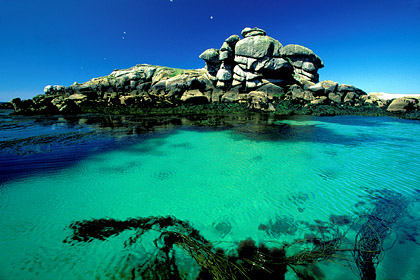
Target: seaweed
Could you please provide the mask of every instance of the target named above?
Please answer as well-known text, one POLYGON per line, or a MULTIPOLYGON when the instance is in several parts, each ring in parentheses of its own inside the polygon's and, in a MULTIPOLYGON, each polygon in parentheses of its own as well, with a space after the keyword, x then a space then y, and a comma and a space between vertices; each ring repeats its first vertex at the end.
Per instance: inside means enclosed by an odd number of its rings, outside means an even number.
MULTIPOLYGON (((354 250, 352 252, 361 280, 376 279, 376 267, 383 258, 385 250, 384 245, 384 240, 391 235, 393 227, 397 221, 408 215, 407 209, 410 202, 400 194, 389 190, 381 190, 383 191, 372 192, 370 197, 373 202, 373 208, 370 214, 361 217, 361 220, 365 220, 357 234, 355 238, 354 250)), ((396 240, 395 239, 391 247, 394 245, 396 240)))
MULTIPOLYGON (((347 216, 330 215, 330 222, 315 220, 315 224, 304 223, 313 233, 306 233, 303 239, 296 239, 290 243, 282 243, 278 241, 273 242, 277 245, 269 247, 263 243, 258 244, 250 238, 238 242, 235 250, 226 251, 217 247, 205 237, 187 221, 180 220, 172 216, 154 216, 143 218, 134 218, 123 221, 112 219, 98 219, 73 222, 69 227, 74 233, 63 241, 72 245, 78 242, 90 242, 94 240, 104 240, 128 230, 135 232, 124 244, 125 248, 141 243, 144 234, 148 232, 155 232, 154 246, 156 252, 143 263, 139 263, 131 270, 131 279, 182 279, 180 263, 176 261, 180 253, 184 254, 195 262, 199 266, 198 279, 285 279, 285 274, 289 269, 295 273, 299 279, 321 279, 325 276, 316 264, 326 261, 342 265, 349 265, 354 268, 361 279, 376 279, 376 267, 384 257, 384 253, 388 248, 384 248, 385 240, 389 241, 393 230, 398 228, 398 222, 409 216, 408 207, 411 202, 400 194, 392 191, 384 190, 371 192, 368 198, 373 206, 369 213, 362 213, 351 225, 351 218, 347 216), (349 231, 356 229, 355 240, 351 247, 347 242, 351 239, 345 238, 349 231)), ((259 229, 268 232, 289 227, 289 219, 286 217, 260 225, 259 229)), ((415 235, 407 236, 408 240, 415 239, 415 235)), ((395 238, 390 248, 397 242, 395 238)), ((294 230, 288 234, 296 234, 294 230)))

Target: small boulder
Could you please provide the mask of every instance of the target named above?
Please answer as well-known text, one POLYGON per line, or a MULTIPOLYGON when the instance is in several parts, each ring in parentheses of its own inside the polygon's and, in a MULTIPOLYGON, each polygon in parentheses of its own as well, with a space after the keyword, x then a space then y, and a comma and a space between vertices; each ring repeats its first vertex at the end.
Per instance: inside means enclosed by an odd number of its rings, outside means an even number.
POLYGON ((236 44, 240 39, 239 35, 232 35, 226 39, 225 42, 229 44, 231 46, 236 44))

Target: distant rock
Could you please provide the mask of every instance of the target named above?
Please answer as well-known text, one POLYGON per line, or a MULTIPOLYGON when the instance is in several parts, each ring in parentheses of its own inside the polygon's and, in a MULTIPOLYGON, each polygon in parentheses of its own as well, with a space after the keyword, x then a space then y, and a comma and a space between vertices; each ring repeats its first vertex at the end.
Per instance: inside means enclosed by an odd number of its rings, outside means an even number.
POLYGON ((419 109, 419 100, 414 98, 410 98, 402 97, 401 98, 397 98, 392 101, 386 110, 390 112, 403 113, 419 109))
POLYGON ((12 109, 14 108, 12 104, 9 102, 3 102, 5 103, 0 103, 0 109, 12 109))

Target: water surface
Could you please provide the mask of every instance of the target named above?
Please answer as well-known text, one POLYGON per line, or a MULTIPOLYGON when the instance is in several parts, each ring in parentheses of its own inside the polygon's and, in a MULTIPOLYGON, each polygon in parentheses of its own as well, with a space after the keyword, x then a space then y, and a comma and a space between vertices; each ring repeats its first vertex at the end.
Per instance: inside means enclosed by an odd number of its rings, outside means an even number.
MULTIPOLYGON (((138 117, 100 117, 96 116, 74 117, 9 117, 3 111, 0 124, 0 215, 0 279, 130 279, 133 263, 127 262, 127 256, 136 257, 138 261, 145 259, 144 251, 150 250, 150 244, 143 244, 129 250, 123 246, 130 233, 108 239, 70 245, 62 242, 72 233, 68 226, 73 222, 88 219, 112 218, 123 220, 134 217, 169 215, 188 221, 208 239, 228 250, 236 248, 238 242, 248 238, 274 246, 279 243, 292 242, 316 231, 314 226, 334 221, 341 231, 349 231, 347 243, 351 246, 355 234, 351 228, 360 217, 370 212, 375 204, 375 195, 391 192, 398 195, 408 207, 407 213, 394 223, 386 245, 390 245, 377 269, 378 279, 415 279, 420 273, 418 227, 419 223, 418 204, 420 173, 420 126, 418 122, 389 118, 343 117, 294 117, 284 118, 255 115, 247 116, 240 115, 216 117, 219 126, 213 128, 197 126, 201 120, 196 117, 165 117, 142 119, 138 117)), ((343 266, 327 262, 318 265, 326 279, 359 279, 350 262, 342 261, 343 266)), ((194 267, 185 268, 192 279, 194 274, 194 267)), ((286 279, 295 279, 295 273, 289 272, 286 279)))

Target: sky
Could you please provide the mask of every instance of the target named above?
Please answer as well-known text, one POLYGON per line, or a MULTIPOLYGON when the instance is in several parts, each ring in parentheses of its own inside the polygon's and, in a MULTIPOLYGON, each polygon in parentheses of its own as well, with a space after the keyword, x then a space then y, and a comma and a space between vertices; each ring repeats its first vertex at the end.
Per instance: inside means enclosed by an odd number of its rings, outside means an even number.
POLYGON ((310 48, 323 60, 325 67, 319 70, 320 80, 331 80, 356 86, 368 92, 406 93, 420 93, 420 0, 354 0, 350 1, 334 0, 260 0, 256 1, 244 0, 83 0, 64 1, 59 0, 0 0, 0 101, 8 101, 15 97, 26 99, 41 93, 46 85, 72 85, 75 81, 82 83, 93 78, 107 75, 115 69, 122 69, 143 63, 188 69, 202 68, 205 64, 198 56, 207 48, 220 48, 226 38, 234 34, 239 34, 244 27, 259 27, 283 44, 298 44, 310 48))

